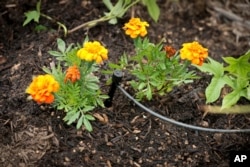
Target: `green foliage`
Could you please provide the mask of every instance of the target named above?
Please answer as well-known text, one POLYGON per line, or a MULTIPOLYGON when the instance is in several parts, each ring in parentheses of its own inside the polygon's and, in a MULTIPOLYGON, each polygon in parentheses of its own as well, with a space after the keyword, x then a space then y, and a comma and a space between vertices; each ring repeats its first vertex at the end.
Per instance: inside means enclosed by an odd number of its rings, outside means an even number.
MULTIPOLYGON (((53 22, 56 22, 58 25, 60 29, 61 27, 64 31, 64 34, 66 37, 67 33, 67 29, 65 25, 60 22, 59 22, 55 20, 51 17, 47 15, 40 12, 41 4, 41 0, 39 0, 36 5, 36 10, 29 11, 24 13, 24 14, 26 18, 24 22, 23 21, 23 26, 25 26, 32 21, 37 22, 35 23, 39 23, 39 20, 41 16, 53 22)), ((36 31, 39 32, 42 30, 46 30, 47 28, 45 26, 41 25, 37 25, 35 28, 36 31)))
POLYGON ((66 66, 70 66, 76 64, 76 65, 80 65, 81 61, 76 55, 76 53, 79 48, 80 47, 73 47, 74 44, 69 44, 68 48, 67 46, 66 48, 66 44, 62 39, 58 38, 57 41, 57 43, 58 51, 52 50, 47 52, 51 55, 54 56, 55 56, 57 60, 64 62, 66 66))
POLYGON ((139 37, 134 40, 135 49, 136 51, 135 55, 129 56, 125 54, 122 56, 117 64, 109 63, 110 70, 104 72, 107 73, 117 69, 127 71, 127 73, 132 75, 136 79, 134 79, 129 82, 133 89, 135 90, 137 99, 141 100, 145 98, 149 100, 153 99, 153 95, 164 95, 172 90, 176 86, 186 83, 192 82, 192 79, 197 78, 193 71, 188 71, 187 66, 189 65, 188 62, 181 63, 179 54, 178 53, 171 57, 167 57, 166 51, 163 50, 163 46, 161 42, 156 45, 152 43, 146 38, 142 39, 139 37))
POLYGON ((35 31, 39 33, 39 32, 43 31, 47 31, 48 29, 46 26, 42 25, 38 24, 40 25, 36 25, 35 27, 35 31))
POLYGON ((30 12, 25 12, 24 14, 26 18, 23 24, 23 26, 24 26, 31 22, 32 20, 38 23, 39 21, 40 16, 40 12, 41 0, 39 0, 36 5, 36 10, 28 11, 30 12))
POLYGON ((146 5, 148 12, 152 19, 156 22, 158 21, 160 14, 160 9, 158 5, 157 4, 156 0, 142 0, 142 2, 145 6, 146 5))
POLYGON ((103 100, 109 97, 102 94, 100 90, 98 77, 93 74, 99 68, 92 62, 87 62, 77 57, 76 54, 79 47, 71 43, 67 48, 65 42, 61 39, 57 39, 58 51, 49 51, 49 54, 56 57, 59 62, 56 66, 53 62, 50 69, 45 67, 43 68, 46 73, 52 74, 59 83, 60 87, 59 91, 55 93, 55 97, 54 106, 59 110, 63 110, 67 113, 63 120, 69 125, 75 122, 77 122, 76 128, 79 129, 83 124, 88 131, 92 131, 92 127, 90 121, 96 120, 95 119, 90 112, 98 106, 104 107, 103 100), (65 77, 65 72, 64 68, 75 65, 80 69, 81 76, 79 80, 73 83, 64 81, 65 77))
MULTIPOLYGON (((117 18, 122 18, 129 8, 141 1, 139 0, 133 0, 135 1, 127 0, 118 0, 115 5, 112 4, 110 0, 103 0, 104 5, 109 9, 109 13, 105 12, 105 17, 106 17, 110 18, 108 19, 110 24, 116 24, 117 22, 117 18)), ((142 0, 141 2, 146 6, 149 14, 154 21, 157 22, 160 14, 160 10, 158 4, 157 6, 156 0, 142 0)))
POLYGON ((123 16, 129 8, 138 2, 139 0, 134 1, 128 0, 118 0, 116 4, 114 5, 112 4, 110 0, 103 0, 103 2, 109 10, 108 14, 107 12, 104 13, 106 17, 110 18, 109 21, 110 24, 116 24, 117 22, 117 18, 122 18, 123 16))
POLYGON ((249 100, 250 100, 250 83, 249 85, 250 77, 250 51, 248 51, 248 52, 236 59, 237 58, 229 57, 224 57, 223 60, 228 64, 225 68, 223 64, 216 61, 211 58, 207 59, 209 60, 208 62, 203 64, 203 66, 196 66, 198 69, 204 72, 210 73, 213 77, 210 83, 206 89, 205 96, 206 94, 206 103, 211 103, 216 101, 220 96, 222 88, 223 88, 227 85, 231 88, 231 92, 229 92, 224 98, 223 97, 221 111, 225 108, 229 108, 237 103, 240 98, 240 97, 244 97, 249 100))
MULTIPOLYGON (((39 23, 40 16, 41 17, 43 17, 51 21, 56 23, 59 27, 60 28, 62 28, 64 32, 64 36, 77 30, 83 28, 90 28, 95 26, 99 23, 107 21, 111 24, 117 24, 117 20, 118 18, 122 18, 129 8, 135 5, 140 2, 142 2, 147 8, 149 14, 154 21, 157 22, 160 14, 160 9, 156 2, 156 0, 133 0, 135 1, 129 0, 119 0, 113 5, 111 1, 112 0, 102 0, 104 4, 107 8, 109 10, 108 12, 104 12, 104 16, 101 17, 97 19, 86 22, 68 31, 66 26, 62 23, 45 14, 40 12, 41 2, 41 0, 39 0, 36 5, 36 10, 29 11, 24 13, 24 14, 26 18, 24 22, 23 21, 23 26, 25 26, 26 25, 32 21, 39 23)), ((35 31, 40 32, 41 30, 45 30, 47 29, 45 26, 39 25, 35 27, 35 31)))
POLYGON ((249 51, 244 55, 243 55, 237 59, 236 59, 232 57, 226 57, 222 59, 228 64, 230 65, 226 67, 225 66, 225 71, 227 71, 233 75, 239 76, 243 76, 245 77, 249 76, 250 68, 249 63, 250 55, 250 51, 249 51))

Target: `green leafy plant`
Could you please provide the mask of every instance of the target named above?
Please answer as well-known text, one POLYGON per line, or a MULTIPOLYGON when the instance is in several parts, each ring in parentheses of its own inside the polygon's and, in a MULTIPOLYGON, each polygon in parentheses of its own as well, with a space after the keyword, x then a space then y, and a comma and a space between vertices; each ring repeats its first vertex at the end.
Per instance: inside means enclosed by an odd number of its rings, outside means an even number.
POLYGON ((139 2, 139 0, 132 1, 130 0, 118 0, 116 4, 114 5, 112 4, 110 0, 103 0, 103 2, 105 5, 109 10, 109 12, 106 12, 104 13, 106 18, 108 19, 110 24, 116 24, 117 22, 117 18, 122 18, 125 13, 126 13, 129 8, 139 2))
POLYGON ((115 3, 114 7, 110 0, 103 0, 103 2, 109 10, 109 11, 107 14, 105 11, 105 16, 109 17, 110 18, 109 23, 114 24, 118 23, 117 22, 117 18, 122 18, 123 16, 129 8, 139 2, 140 2, 147 7, 148 12, 152 19, 156 22, 157 22, 160 14, 160 9, 156 2, 156 0, 137 0, 133 1, 129 0, 118 0, 116 4, 115 3))
MULTIPOLYGON (((26 18, 24 22, 23 23, 23 27, 32 21, 39 23, 39 20, 41 16, 49 20, 58 24, 59 28, 63 28, 65 37, 68 34, 72 33, 82 28, 89 28, 93 27, 102 22, 108 21, 111 24, 116 24, 118 18, 122 18, 129 8, 140 2, 146 6, 149 13, 149 14, 155 22, 157 22, 160 14, 160 9, 156 2, 156 0, 133 0, 135 1, 129 0, 119 0, 113 5, 110 0, 103 0, 103 2, 108 9, 109 10, 108 12, 104 12, 104 16, 101 17, 97 19, 86 22, 67 31, 67 27, 62 23, 45 14, 40 12, 41 4, 41 0, 39 0, 36 5, 36 10, 29 11, 24 13, 24 14, 26 18)), ((40 26, 35 29, 39 31, 41 30, 45 30, 44 26, 39 25, 40 26)))
POLYGON ((223 59, 227 64, 227 66, 212 59, 213 58, 208 58, 208 62, 203 64, 203 66, 196 66, 198 69, 204 72, 208 73, 213 76, 210 83, 206 89, 205 93, 206 97, 206 103, 210 103, 214 102, 219 99, 222 89, 226 87, 230 87, 230 91, 223 97, 221 111, 226 108, 229 108, 236 104, 240 98, 241 97, 243 97, 249 100, 250 100, 250 51, 248 51, 248 52, 238 58, 228 57, 223 57, 223 59))
POLYGON ((101 62, 99 58, 104 55, 107 59, 107 50, 96 41, 92 43, 86 38, 83 45, 84 47, 82 48, 78 45, 70 44, 67 48, 65 42, 61 39, 57 40, 58 51, 55 50, 49 51, 49 54, 56 57, 58 63, 51 62, 50 68, 44 67, 43 69, 48 75, 43 76, 39 78, 35 78, 31 84, 27 89, 27 93, 31 94, 33 100, 37 101, 39 103, 44 103, 53 104, 53 106, 59 110, 63 110, 66 114, 64 120, 67 124, 71 124, 76 122, 76 128, 79 129, 83 124, 88 131, 92 131, 92 126, 90 121, 96 120, 91 111, 99 106, 104 107, 103 100, 109 97, 107 95, 103 95, 100 89, 99 84, 99 80, 95 73, 98 72, 98 67, 97 63, 101 62), (91 60, 90 59, 86 60, 82 55, 81 52, 85 52, 84 56, 90 56, 91 60), (91 54, 88 51, 87 45, 91 47, 91 54), (99 55, 99 51, 101 51, 102 55, 99 55), (43 77, 44 79, 40 79, 43 77), (49 93, 52 92, 53 94, 49 93))
POLYGON ((173 87, 178 86, 184 83, 192 82, 192 79, 197 78, 194 72, 188 69, 190 62, 185 60, 181 61, 181 58, 179 52, 176 52, 175 49, 169 46, 163 47, 162 41, 157 44, 150 42, 148 38, 141 39, 147 34, 146 26, 149 26, 147 22, 142 21, 138 18, 131 18, 129 22, 125 24, 123 28, 126 34, 133 38, 135 49, 135 54, 131 56, 125 53, 121 57, 118 63, 109 63, 110 70, 104 71, 104 73, 110 73, 114 70, 122 70, 126 73, 132 75, 133 79, 129 82, 132 87, 135 91, 136 97, 139 101, 145 98, 150 101, 153 97, 153 95, 163 95, 171 91, 173 87))
POLYGON ((136 51, 135 55, 130 56, 126 54, 123 55, 117 64, 109 63, 109 68, 113 70, 116 69, 123 70, 121 69, 128 71, 125 73, 131 74, 134 79, 129 82, 132 87, 136 93, 136 97, 139 101, 145 98, 150 101, 155 94, 162 96, 171 91, 173 87, 178 86, 184 83, 188 83, 192 82, 192 79, 198 78, 193 71, 189 71, 187 67, 190 63, 187 61, 181 63, 179 52, 171 56, 166 53, 161 42, 157 44, 151 43, 148 38, 142 39, 139 37, 134 40, 135 51, 136 51))
POLYGON ((97 19, 86 22, 68 31, 68 33, 71 33, 78 30, 78 29, 85 28, 89 28, 93 27, 102 22, 108 21, 111 24, 116 24, 118 18, 122 18, 124 15, 128 10, 130 8, 140 2, 142 2, 147 8, 149 13, 153 20, 157 22, 158 19, 160 14, 160 10, 156 2, 156 0, 141 0, 143 1, 137 0, 133 0, 135 1, 129 0, 117 0, 117 1, 113 6, 113 3, 109 0, 103 0, 103 2, 108 9, 109 10, 108 12, 104 12, 104 16, 101 17, 97 19))
POLYGON ((78 29, 85 28, 89 28, 93 27, 102 22, 108 21, 111 24, 116 24, 117 22, 117 18, 122 18, 125 13, 126 13, 128 9, 140 1, 138 0, 133 1, 129 0, 118 0, 115 5, 112 4, 110 0, 103 0, 103 2, 107 8, 108 8, 109 12, 105 12, 103 16, 97 19, 86 22, 68 31, 68 33, 71 33, 78 30, 78 29))
MULTIPOLYGON (((53 22, 56 22, 58 24, 59 28, 63 28, 65 37, 67 35, 67 31, 68 31, 65 25, 62 23, 43 13, 41 13, 41 0, 39 0, 36 5, 36 9, 31 11, 25 12, 24 14, 26 18, 24 22, 23 21, 23 26, 25 26, 31 22, 32 21, 37 22, 35 23, 39 23, 39 20, 41 16, 53 22)), ((46 28, 46 27, 42 25, 38 25, 35 28, 35 30, 41 31, 39 30, 45 30, 46 28)))

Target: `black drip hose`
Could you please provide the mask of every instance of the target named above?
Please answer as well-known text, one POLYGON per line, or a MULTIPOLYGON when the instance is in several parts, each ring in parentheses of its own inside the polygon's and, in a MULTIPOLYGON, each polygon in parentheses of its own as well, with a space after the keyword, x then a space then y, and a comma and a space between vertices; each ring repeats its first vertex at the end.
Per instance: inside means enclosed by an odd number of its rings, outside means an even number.
POLYGON ((250 129, 217 129, 207 128, 191 125, 185 123, 179 122, 174 120, 161 115, 153 111, 140 103, 135 99, 120 86, 118 86, 118 87, 124 95, 128 97, 131 100, 137 105, 144 110, 153 115, 165 121, 182 127, 191 129, 199 131, 215 132, 220 133, 228 133, 245 132, 250 132, 250 129))
POLYGON ((111 86, 108 94, 109 98, 104 101, 105 108, 106 107, 111 107, 112 105, 113 97, 118 85, 119 85, 120 81, 121 82, 123 74, 121 71, 117 70, 115 71, 114 72, 112 76, 112 84, 111 86))
MULTIPOLYGON (((122 77, 122 72, 120 71, 115 71, 112 78, 113 80, 113 82, 111 86, 109 94, 110 98, 105 101, 107 104, 111 106, 112 104, 113 95, 114 95, 116 88, 118 87, 122 93, 126 96, 138 106, 147 112, 162 120, 173 124, 179 126, 190 129, 198 131, 203 131, 217 133, 249 133, 250 131, 250 129, 218 129, 208 128, 197 126, 191 125, 173 120, 155 112, 142 104, 135 99, 126 91, 120 86, 119 85, 120 82, 122 77), (110 96, 111 94, 112 96, 110 96)), ((105 105, 107 108, 106 104, 105 105)))

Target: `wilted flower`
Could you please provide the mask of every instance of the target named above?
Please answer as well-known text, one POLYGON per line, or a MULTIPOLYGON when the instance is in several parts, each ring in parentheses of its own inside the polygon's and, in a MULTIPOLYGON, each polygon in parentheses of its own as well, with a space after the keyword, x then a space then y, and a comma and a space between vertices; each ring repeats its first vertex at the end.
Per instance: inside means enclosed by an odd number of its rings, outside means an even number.
POLYGON ((71 81, 73 83, 80 79, 80 72, 77 66, 75 65, 73 66, 71 66, 67 69, 65 79, 64 77, 64 82, 71 81))
POLYGON ((165 46, 164 49, 166 52, 168 58, 169 58, 175 55, 176 51, 172 46, 165 46))
POLYGON ((108 50, 99 43, 101 42, 95 41, 93 42, 88 42, 84 43, 84 47, 79 50, 78 49, 77 55, 78 57, 87 61, 94 61, 99 64, 100 63, 104 62, 103 61, 108 59, 108 50))
POLYGON ((194 64, 201 66, 203 63, 204 59, 208 57, 208 49, 203 47, 199 43, 195 41, 196 42, 189 43, 185 43, 184 42, 183 47, 180 51, 180 53, 181 59, 185 59, 189 60, 194 64))
POLYGON ((26 90, 26 93, 30 94, 33 100, 34 100, 39 103, 45 103, 49 104, 53 102, 54 100, 54 95, 51 93, 56 92, 57 92, 59 88, 59 84, 51 75, 47 74, 45 75, 40 75, 34 78, 32 82, 26 90))
POLYGON ((123 28, 125 31, 126 35, 130 35, 131 38, 136 38, 140 35, 142 37, 144 37, 147 33, 147 29, 145 28, 149 26, 149 24, 147 22, 139 20, 141 19, 139 18, 131 18, 128 23, 125 24, 123 28))

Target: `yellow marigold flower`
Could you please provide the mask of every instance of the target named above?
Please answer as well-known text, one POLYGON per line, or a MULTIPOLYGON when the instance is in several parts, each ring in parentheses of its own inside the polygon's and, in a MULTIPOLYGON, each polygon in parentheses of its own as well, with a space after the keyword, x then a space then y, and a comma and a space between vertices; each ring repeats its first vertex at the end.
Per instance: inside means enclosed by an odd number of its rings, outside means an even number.
POLYGON ((80 72, 77 66, 75 65, 73 66, 71 66, 67 69, 66 74, 64 81, 64 82, 71 81, 73 83, 80 79, 80 72))
POLYGON ((185 43, 184 42, 183 47, 180 51, 180 53, 181 59, 185 59, 189 60, 194 64, 201 66, 203 63, 204 59, 208 57, 208 49, 203 47, 199 43, 195 41, 196 42, 189 43, 185 43))
POLYGON ((136 38, 140 35, 142 37, 144 37, 147 33, 147 29, 145 28, 149 26, 149 24, 147 22, 139 20, 141 19, 139 18, 131 18, 128 23, 125 24, 123 28, 125 30, 125 34, 128 35, 132 38, 136 38))
POLYGON ((53 102, 54 100, 54 95, 51 93, 56 92, 59 90, 59 84, 54 78, 54 77, 48 74, 45 75, 40 75, 34 78, 32 82, 26 90, 26 93, 30 94, 33 100, 34 100, 39 103, 45 103, 49 104, 53 102))
POLYGON ((168 58, 169 58, 175 55, 176 51, 172 46, 165 46, 164 49, 166 52, 168 58))
POLYGON ((108 59, 108 50, 99 43, 101 42, 95 41, 93 42, 88 42, 84 43, 84 47, 79 50, 78 49, 77 55, 79 58, 88 61, 94 61, 99 64, 103 62, 103 61, 108 59))

